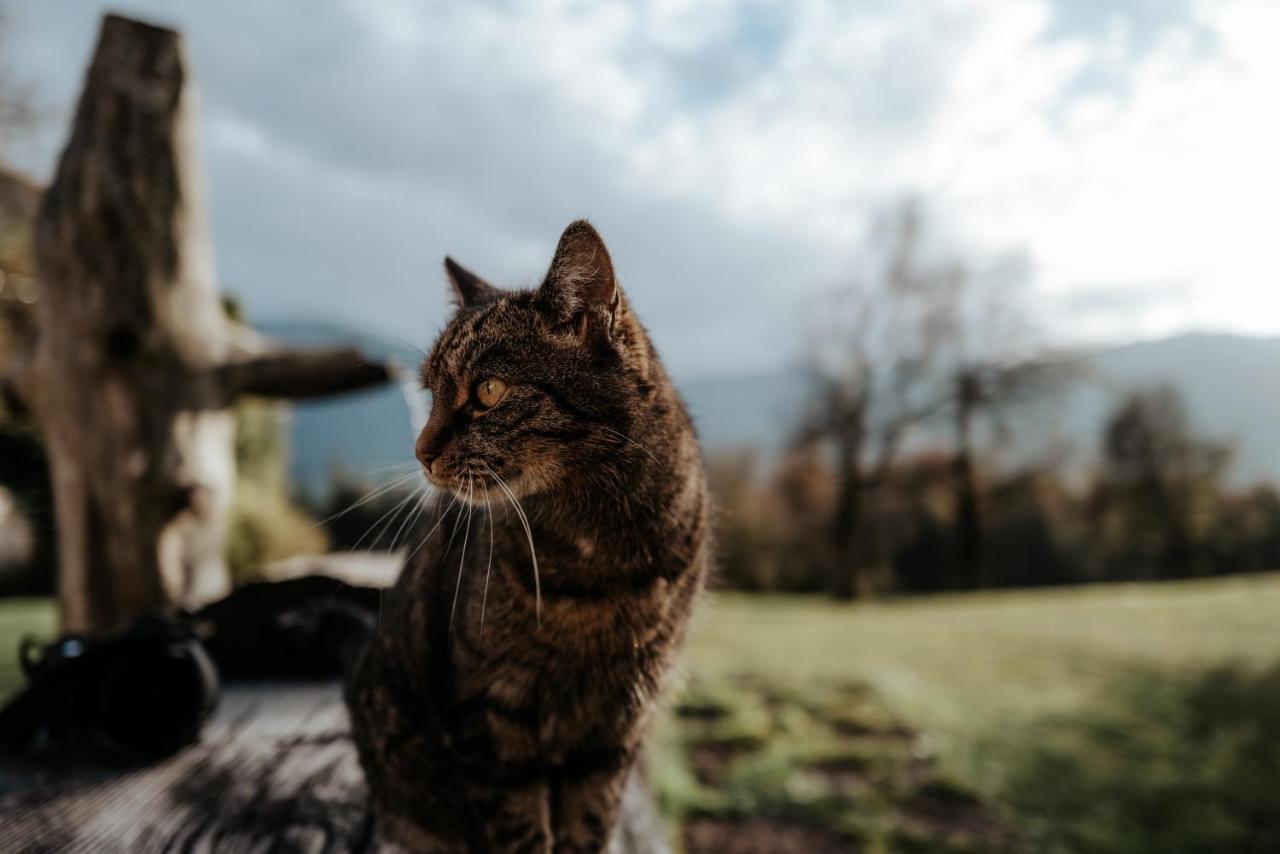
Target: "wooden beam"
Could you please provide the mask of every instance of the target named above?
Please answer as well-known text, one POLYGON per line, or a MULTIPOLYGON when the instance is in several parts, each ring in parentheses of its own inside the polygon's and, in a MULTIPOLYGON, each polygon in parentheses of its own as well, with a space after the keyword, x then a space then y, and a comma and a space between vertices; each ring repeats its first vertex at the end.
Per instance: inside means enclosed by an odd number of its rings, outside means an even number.
POLYGON ((253 395, 287 399, 306 399, 357 390, 384 383, 391 378, 394 369, 387 363, 370 359, 351 347, 308 350, 285 350, 261 355, 241 361, 224 364, 218 368, 219 382, 228 396, 253 395))

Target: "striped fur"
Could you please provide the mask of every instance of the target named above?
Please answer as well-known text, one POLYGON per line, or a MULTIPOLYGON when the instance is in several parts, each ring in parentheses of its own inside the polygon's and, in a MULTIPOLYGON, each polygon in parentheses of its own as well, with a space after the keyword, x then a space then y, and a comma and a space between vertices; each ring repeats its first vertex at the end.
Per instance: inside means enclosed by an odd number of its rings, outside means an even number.
POLYGON ((431 415, 416 448, 430 478, 455 501, 434 519, 394 590, 388 592, 379 636, 367 647, 348 685, 348 705, 384 841, 414 851, 483 852, 596 852, 604 849, 657 694, 687 627, 691 606, 705 578, 709 546, 707 496, 701 457, 688 413, 616 281, 608 253, 594 229, 584 221, 568 226, 543 285, 530 291, 500 291, 453 263, 445 263, 459 307, 423 366, 423 380, 434 396, 431 415), (506 396, 493 408, 478 407, 474 385, 491 376, 506 385, 506 396))

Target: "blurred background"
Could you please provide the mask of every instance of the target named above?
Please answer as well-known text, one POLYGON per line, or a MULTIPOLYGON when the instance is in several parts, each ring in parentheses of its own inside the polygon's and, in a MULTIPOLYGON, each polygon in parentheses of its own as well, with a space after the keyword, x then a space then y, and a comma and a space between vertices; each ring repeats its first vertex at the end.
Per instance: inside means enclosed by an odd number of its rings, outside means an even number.
MULTIPOLYGON (((652 740, 649 771, 674 840, 687 851, 1266 851, 1280 846, 1280 398, 1272 393, 1280 363, 1279 167, 1280 7, 1266 0, 914 2, 353 2, 155 2, 114 2, 113 10, 180 29, 188 41, 217 274, 227 320, 289 347, 348 346, 413 369, 450 312, 440 263, 446 252, 498 284, 536 285, 564 224, 586 215, 608 242, 623 284, 694 412, 718 501, 719 573, 694 629, 679 687, 652 740)), ((236 479, 224 555, 234 581, 278 575, 300 557, 356 550, 384 574, 405 512, 399 485, 424 404, 411 378, 330 400, 291 404, 250 396, 234 404, 236 479)), ((30 240, 40 192, 53 177, 105 7, 98 2, 0 2, 0 377, 34 347, 41 290, 30 240)), ((0 417, 0 695, 17 688, 16 637, 55 631, 56 527, 42 430, 29 405, 6 391, 0 417)))

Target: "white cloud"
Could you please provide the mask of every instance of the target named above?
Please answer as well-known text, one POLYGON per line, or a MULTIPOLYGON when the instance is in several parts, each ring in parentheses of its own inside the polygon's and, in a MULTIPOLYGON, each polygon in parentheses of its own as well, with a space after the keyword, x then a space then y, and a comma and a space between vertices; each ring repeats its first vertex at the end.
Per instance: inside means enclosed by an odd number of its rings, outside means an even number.
POLYGON ((1047 40, 1051 6, 1031 0, 985 4, 898 4, 892 14, 867 23, 855 12, 824 7, 802 16, 780 64, 711 110, 679 117, 637 146, 635 163, 672 191, 714 196, 727 211, 842 243, 856 235, 869 203, 901 189, 915 190, 932 199, 955 228, 985 246, 1024 245, 1036 266, 1042 290, 1055 298, 1115 287, 1146 290, 1146 303, 1118 312, 1059 318, 1062 337, 1121 337, 1203 326, 1272 333, 1280 330, 1280 250, 1270 236, 1280 200, 1280 167, 1276 167, 1280 113, 1268 106, 1280 89, 1280 56, 1273 48, 1280 31, 1280 6, 1247 0, 1201 4, 1195 17, 1161 32, 1141 56, 1130 56, 1130 35, 1118 17, 1109 21, 1105 39, 1047 40), (897 74, 920 74, 932 84, 925 120, 906 124, 861 121, 866 79, 892 89, 897 74), (1103 87, 1080 87, 1086 73, 1106 82, 1103 87), (921 66, 902 71, 904 57, 920 57, 921 66))
MULTIPOLYGON (((1280 8, 1267 0, 1202 0, 1194 5, 1123 6, 1095 19, 1070 0, 905 0, 891 3, 695 0, 422 4, 408 0, 316 2, 304 16, 287 5, 138 1, 121 5, 176 20, 189 34, 203 91, 220 266, 258 315, 325 314, 414 339, 425 338, 445 309, 436 264, 449 251, 503 280, 524 282, 539 272, 559 225, 584 213, 601 223, 641 308, 678 371, 756 369, 793 354, 797 294, 828 286, 845 270, 875 206, 905 190, 925 195, 973 250, 1025 247, 1061 337, 1092 338, 1164 333, 1191 326, 1280 333, 1280 260, 1271 235, 1280 197, 1280 118, 1271 104, 1280 88, 1280 8)), ((69 111, 79 73, 64 58, 86 54, 98 0, 80 0, 31 10, 17 55, 50 81, 50 96, 69 111)), ((51 142, 33 168, 48 173, 51 142)))

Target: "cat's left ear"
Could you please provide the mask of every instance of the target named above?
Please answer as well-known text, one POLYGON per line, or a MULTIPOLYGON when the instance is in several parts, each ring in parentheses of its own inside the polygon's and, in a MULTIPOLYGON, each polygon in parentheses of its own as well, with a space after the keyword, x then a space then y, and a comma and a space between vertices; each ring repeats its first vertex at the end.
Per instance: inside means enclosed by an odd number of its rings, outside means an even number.
POLYGON ((467 308, 500 299, 501 291, 450 258, 446 257, 444 263, 446 273, 451 285, 454 301, 458 308, 467 308))
POLYGON ((563 233, 546 277, 538 292, 539 300, 545 309, 556 321, 568 325, 585 343, 591 340, 606 340, 612 335, 619 307, 620 293, 609 254, 600 235, 585 219, 570 224, 563 233))

